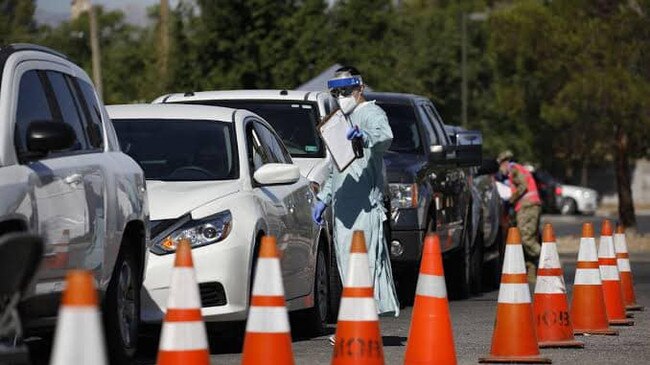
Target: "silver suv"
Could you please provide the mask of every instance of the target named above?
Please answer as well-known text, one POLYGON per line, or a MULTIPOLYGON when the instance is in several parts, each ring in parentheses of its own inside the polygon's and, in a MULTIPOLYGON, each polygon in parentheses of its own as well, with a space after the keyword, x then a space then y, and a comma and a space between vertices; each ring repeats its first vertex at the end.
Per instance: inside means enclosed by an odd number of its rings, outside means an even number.
POLYGON ((73 269, 84 269, 93 272, 102 298, 105 326, 111 354, 118 361, 135 354, 139 318, 140 294, 146 250, 148 215, 144 174, 136 162, 120 151, 114 129, 88 75, 65 56, 44 47, 25 44, 15 44, 0 48, 0 237, 11 232, 26 231, 42 236, 45 244, 44 259, 19 308, 27 333, 43 329, 50 330, 54 327, 66 271, 73 269))

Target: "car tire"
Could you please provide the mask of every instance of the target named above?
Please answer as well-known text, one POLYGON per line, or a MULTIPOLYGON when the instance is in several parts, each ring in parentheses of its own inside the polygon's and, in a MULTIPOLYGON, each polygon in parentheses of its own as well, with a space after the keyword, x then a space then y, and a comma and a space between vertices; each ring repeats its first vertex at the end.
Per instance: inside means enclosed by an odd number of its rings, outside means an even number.
POLYGON ((500 280, 501 276, 504 248, 505 245, 503 231, 499 226, 497 235, 495 239, 494 245, 496 246, 495 249, 498 250, 498 254, 495 258, 490 261, 486 262, 483 271, 483 284, 485 289, 490 290, 498 289, 500 285, 500 280))
POLYGON ((455 300, 466 299, 470 297, 471 291, 470 259, 471 257, 469 248, 469 236, 467 231, 463 232, 462 246, 450 254, 443 262, 447 288, 448 288, 449 298, 455 300))
POLYGON ((483 236, 482 232, 477 232, 476 238, 474 243, 470 249, 471 250, 470 259, 470 293, 473 295, 479 295, 482 291, 482 274, 484 254, 484 243, 483 236))
POLYGON ((140 292, 142 284, 140 277, 140 269, 135 256, 124 244, 117 259, 104 301, 104 325, 109 355, 112 363, 128 363, 133 357, 137 349, 140 320, 140 292))
POLYGON ((329 311, 329 278, 327 264, 324 251, 319 248, 316 259, 316 265, 314 277, 314 285, 313 289, 314 297, 314 306, 304 311, 306 329, 311 336, 318 336, 322 334, 325 327, 329 311))
POLYGON ((330 251, 329 278, 329 310, 328 323, 337 323, 342 291, 342 283, 337 262, 335 249, 333 244, 330 251))
POLYGON ((560 206, 560 213, 563 215, 572 215, 576 214, 577 210, 577 204, 575 200, 571 198, 564 198, 560 206))

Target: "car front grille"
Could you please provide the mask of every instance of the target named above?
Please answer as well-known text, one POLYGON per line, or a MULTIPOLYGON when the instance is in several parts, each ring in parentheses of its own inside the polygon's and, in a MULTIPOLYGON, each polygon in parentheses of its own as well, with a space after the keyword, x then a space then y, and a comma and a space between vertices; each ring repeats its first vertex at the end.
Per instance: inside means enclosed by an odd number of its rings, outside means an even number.
POLYGON ((227 304, 225 292, 222 284, 217 282, 208 282, 206 283, 200 283, 199 285, 200 295, 202 307, 209 307, 222 306, 227 304))

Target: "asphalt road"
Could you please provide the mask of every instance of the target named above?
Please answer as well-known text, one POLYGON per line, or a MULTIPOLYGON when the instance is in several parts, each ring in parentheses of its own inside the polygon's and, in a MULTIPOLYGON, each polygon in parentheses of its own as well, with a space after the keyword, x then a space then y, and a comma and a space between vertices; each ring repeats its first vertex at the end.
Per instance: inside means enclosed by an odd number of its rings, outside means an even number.
MULTIPOLYGON (((631 263, 635 281, 637 299, 640 304, 648 306, 646 312, 635 312, 635 327, 620 327, 620 335, 616 337, 604 336, 579 337, 585 344, 585 349, 545 349, 541 351, 542 355, 551 358, 555 364, 619 364, 646 364, 650 355, 650 249, 649 252, 631 256, 631 263)), ((450 302, 450 307, 455 340, 456 351, 459 364, 476 364, 479 357, 487 355, 490 349, 492 329, 495 318, 498 291, 492 291, 468 300, 450 302)), ((408 307, 404 309, 398 318, 381 318, 381 324, 386 364, 402 364, 405 352, 412 308, 408 307)), ((297 364, 330 364, 332 348, 328 341, 328 335, 334 333, 334 326, 330 326, 326 335, 313 338, 294 338, 293 351, 297 364)), ((210 339, 212 357, 211 364, 240 364, 240 344, 219 335, 212 335, 210 339)), ((558 235, 575 234, 584 220, 597 220, 593 217, 584 217, 570 218, 554 216, 546 216, 543 220, 553 222, 558 235)), ((137 364, 155 364, 157 342, 155 332, 152 336, 143 338, 141 351, 137 360, 137 364)), ((565 279, 570 293, 574 276, 576 255, 562 256, 565 279)), ((650 216, 644 216, 639 219, 641 232, 650 231, 650 216)))
MULTIPOLYGON (((541 354, 552 359, 555 364, 620 364, 646 364, 650 355, 650 306, 646 312, 635 312, 635 327, 619 327, 620 335, 616 337, 600 336, 577 337, 586 344, 584 349, 542 349, 541 354)), ((487 355, 490 349, 493 322, 495 318, 497 290, 468 300, 450 302, 450 306, 458 364, 476 364, 479 357, 487 355)), ((386 364, 402 364, 406 345, 410 321, 411 307, 402 311, 400 318, 382 318, 381 323, 386 364)), ((315 338, 295 340, 293 344, 294 355, 297 364, 330 364, 332 349, 328 342, 327 335, 315 338)), ((637 301, 645 305, 650 305, 650 254, 643 254, 632 258, 632 265, 636 287, 637 301)), ((239 364, 241 355, 233 345, 219 346, 219 338, 212 338, 213 347, 212 364, 239 364)), ((575 268, 574 257, 562 257, 563 266, 567 283, 573 282, 575 268)), ((155 354, 150 353, 141 358, 141 363, 146 364, 153 363, 155 354)))
MULTIPOLYGON (((576 216, 549 215, 543 215, 541 219, 542 223, 552 223, 556 234, 556 236, 568 236, 572 235, 579 236, 581 233, 581 225, 586 222, 590 222, 594 223, 597 234, 600 228, 600 221, 605 218, 610 219, 613 223, 617 223, 617 215, 589 216, 578 215, 576 216)), ((644 214, 642 215, 637 215, 637 232, 641 234, 650 234, 650 214, 644 214)))

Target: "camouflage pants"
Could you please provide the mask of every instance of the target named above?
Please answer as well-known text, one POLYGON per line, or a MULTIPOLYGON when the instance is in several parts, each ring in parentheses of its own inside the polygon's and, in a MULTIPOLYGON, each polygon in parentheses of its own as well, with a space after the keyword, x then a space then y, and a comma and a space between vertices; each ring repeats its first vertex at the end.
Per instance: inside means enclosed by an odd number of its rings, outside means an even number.
POLYGON ((535 280, 536 270, 539 259, 541 247, 539 240, 539 223, 541 211, 541 205, 523 204, 519 211, 516 214, 516 223, 521 235, 525 260, 529 279, 531 282, 535 280))

